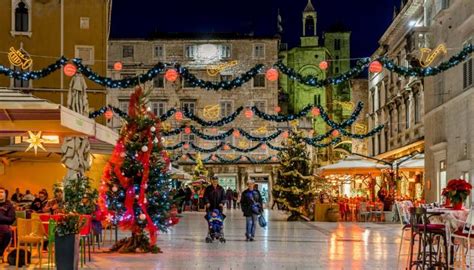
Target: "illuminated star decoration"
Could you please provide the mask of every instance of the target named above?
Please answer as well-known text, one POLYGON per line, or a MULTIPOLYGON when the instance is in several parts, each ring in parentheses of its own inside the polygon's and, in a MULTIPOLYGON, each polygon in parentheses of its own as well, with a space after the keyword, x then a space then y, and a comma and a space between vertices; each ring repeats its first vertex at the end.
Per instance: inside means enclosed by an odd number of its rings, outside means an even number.
POLYGON ((34 133, 30 131, 28 131, 29 137, 30 138, 25 141, 29 143, 31 143, 30 144, 26 150, 24 151, 27 152, 32 148, 34 148, 35 155, 37 155, 37 151, 38 147, 45 151, 46 153, 46 150, 42 144, 43 143, 46 141, 43 139, 41 139, 41 131, 40 131, 35 135, 34 133))

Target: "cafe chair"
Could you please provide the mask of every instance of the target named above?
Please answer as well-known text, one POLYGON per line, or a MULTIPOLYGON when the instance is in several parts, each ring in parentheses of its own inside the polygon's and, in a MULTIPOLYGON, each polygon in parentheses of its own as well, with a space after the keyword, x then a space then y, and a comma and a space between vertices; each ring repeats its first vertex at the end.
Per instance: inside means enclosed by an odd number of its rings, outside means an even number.
MULTIPOLYGON (((410 233, 411 231, 410 216, 409 207, 413 207, 413 205, 408 201, 409 205, 404 202, 395 202, 395 206, 397 210, 399 217, 400 222, 402 226, 402 229, 398 254, 397 269, 399 269, 399 264, 402 254, 401 255, 403 243, 405 240, 405 234, 410 233)), ((405 254, 403 255, 407 255, 409 254, 405 254)))
MULTIPOLYGON (((40 219, 29 219, 17 218, 17 238, 16 255, 16 269, 18 269, 20 251, 20 247, 23 243, 27 251, 28 247, 32 250, 33 245, 37 248, 39 259, 39 264, 40 270, 42 263, 42 252, 44 241, 45 234, 43 225, 40 219)), ((27 256, 28 252, 24 252, 25 254, 25 263, 28 263, 27 256)))
POLYGON ((376 203, 373 210, 370 211, 370 220, 372 221, 376 221, 380 222, 383 220, 383 216, 384 212, 383 211, 384 205, 380 203, 376 203))
POLYGON ((362 219, 362 217, 364 217, 364 221, 367 221, 370 215, 370 213, 367 208, 367 203, 365 202, 361 202, 360 205, 358 215, 358 220, 361 221, 362 219))
MULTIPOLYGON (((464 270, 467 267, 472 270, 472 263, 471 252, 472 250, 471 245, 474 241, 474 233, 473 229, 474 219, 474 206, 470 208, 466 221, 451 218, 450 222, 446 221, 446 227, 449 232, 449 238, 450 248, 455 251, 453 255, 454 264, 458 268, 459 263, 464 270), (451 231, 451 223, 453 221, 461 226, 456 231, 451 231), (460 262, 456 260, 456 253, 461 253, 459 254, 460 262)), ((448 259, 451 260, 451 258, 448 259)))

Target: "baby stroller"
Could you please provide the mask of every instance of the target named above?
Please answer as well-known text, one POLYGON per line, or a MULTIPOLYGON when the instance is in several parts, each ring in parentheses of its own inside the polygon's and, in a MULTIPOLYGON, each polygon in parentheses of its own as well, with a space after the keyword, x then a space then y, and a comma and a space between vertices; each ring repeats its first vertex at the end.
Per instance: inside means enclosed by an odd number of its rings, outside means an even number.
POLYGON ((223 226, 223 224, 225 217, 218 209, 214 209, 212 212, 208 212, 205 217, 208 223, 208 233, 205 239, 206 243, 211 243, 215 240, 219 240, 221 243, 225 243, 226 241, 224 237, 223 226))

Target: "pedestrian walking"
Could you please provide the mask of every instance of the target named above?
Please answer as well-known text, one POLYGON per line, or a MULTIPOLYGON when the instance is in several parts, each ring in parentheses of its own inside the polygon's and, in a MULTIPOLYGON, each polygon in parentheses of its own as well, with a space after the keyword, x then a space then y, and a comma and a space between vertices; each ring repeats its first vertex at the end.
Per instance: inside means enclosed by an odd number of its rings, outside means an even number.
POLYGON ((242 193, 241 198, 241 206, 243 214, 246 218, 246 241, 254 241, 257 222, 257 218, 263 211, 263 204, 262 197, 260 193, 255 187, 255 182, 252 180, 247 180, 247 189, 242 193))

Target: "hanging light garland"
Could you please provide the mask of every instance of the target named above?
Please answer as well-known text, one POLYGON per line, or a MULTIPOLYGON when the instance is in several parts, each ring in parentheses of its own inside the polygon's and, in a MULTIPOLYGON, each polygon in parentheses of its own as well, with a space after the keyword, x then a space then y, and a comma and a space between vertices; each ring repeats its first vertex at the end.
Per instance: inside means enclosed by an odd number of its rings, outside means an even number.
POLYGON ((52 73, 59 69, 67 63, 67 58, 63 57, 59 59, 54 63, 40 70, 32 71, 20 71, 12 69, 2 65, 0 65, 0 74, 19 80, 25 80, 23 81, 31 80, 35 80, 46 77, 52 73))

